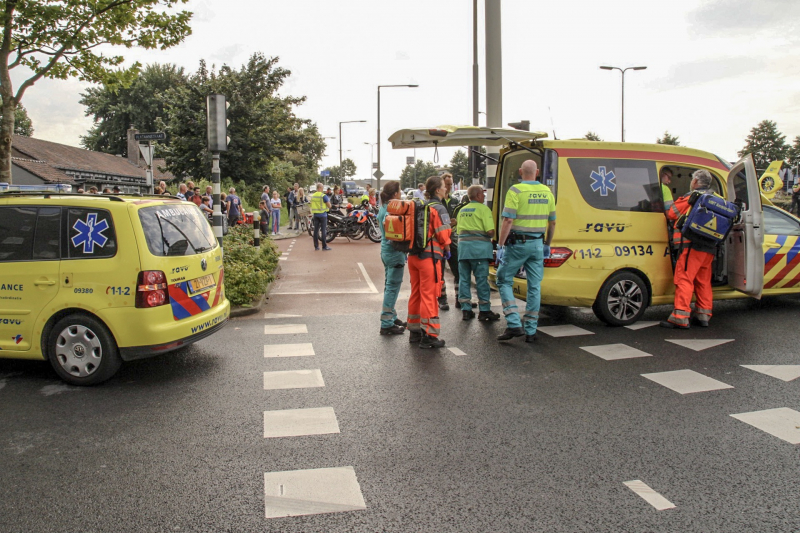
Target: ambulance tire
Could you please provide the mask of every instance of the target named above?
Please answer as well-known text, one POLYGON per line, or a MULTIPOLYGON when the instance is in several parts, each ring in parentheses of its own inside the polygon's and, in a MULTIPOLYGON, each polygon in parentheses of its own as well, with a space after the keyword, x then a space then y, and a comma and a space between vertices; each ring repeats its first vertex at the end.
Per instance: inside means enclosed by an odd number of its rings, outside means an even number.
POLYGON ((642 317, 648 305, 649 299, 649 293, 648 286, 640 276, 632 272, 622 271, 610 277, 604 284, 600 290, 592 308, 598 319, 611 326, 626 326, 634 323, 642 317))
POLYGON ((47 355, 52 366, 61 379, 70 384, 80 386, 89 386, 101 383, 112 377, 120 369, 121 361, 115 340, 107 328, 99 321, 91 316, 80 314, 71 314, 59 320, 53 327, 47 340, 47 355))

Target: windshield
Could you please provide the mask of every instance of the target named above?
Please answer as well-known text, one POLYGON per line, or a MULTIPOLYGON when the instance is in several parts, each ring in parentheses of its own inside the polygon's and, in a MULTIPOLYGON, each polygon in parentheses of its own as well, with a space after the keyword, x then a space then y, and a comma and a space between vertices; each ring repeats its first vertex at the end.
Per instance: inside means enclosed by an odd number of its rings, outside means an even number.
POLYGON ((156 256, 176 256, 193 255, 209 251, 217 245, 210 224, 197 207, 186 205, 162 205, 143 208, 139 210, 139 216, 145 235, 149 251, 156 256))

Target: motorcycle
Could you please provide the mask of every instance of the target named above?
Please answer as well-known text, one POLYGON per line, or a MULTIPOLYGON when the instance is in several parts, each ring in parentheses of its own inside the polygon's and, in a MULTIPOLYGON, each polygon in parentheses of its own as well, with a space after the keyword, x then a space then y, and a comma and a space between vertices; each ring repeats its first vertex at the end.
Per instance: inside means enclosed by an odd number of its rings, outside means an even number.
POLYGON ((377 243, 381 242, 381 234, 376 214, 373 207, 369 204, 365 202, 359 207, 352 210, 349 215, 355 219, 361 230, 361 234, 359 238, 365 234, 372 242, 377 243))
POLYGON ((381 238, 380 230, 375 213, 368 206, 356 207, 348 203, 345 213, 334 211, 328 212, 327 231, 327 242, 331 242, 337 236, 346 238, 349 240, 358 240, 366 235, 372 242, 380 242, 381 238))

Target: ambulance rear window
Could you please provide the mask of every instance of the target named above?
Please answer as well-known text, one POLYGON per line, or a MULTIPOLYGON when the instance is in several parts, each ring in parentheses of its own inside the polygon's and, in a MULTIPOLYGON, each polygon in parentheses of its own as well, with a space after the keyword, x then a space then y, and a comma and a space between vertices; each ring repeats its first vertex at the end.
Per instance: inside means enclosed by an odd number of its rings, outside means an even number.
POLYGON ((655 162, 646 160, 569 158, 568 163, 579 190, 585 201, 594 208, 605 210, 651 212, 663 212, 663 205, 655 162))
POLYGON ((209 223, 196 206, 184 205, 163 205, 146 207, 139 210, 139 217, 143 228, 149 251, 155 256, 179 256, 194 255, 206 252, 216 247, 217 243, 209 223))

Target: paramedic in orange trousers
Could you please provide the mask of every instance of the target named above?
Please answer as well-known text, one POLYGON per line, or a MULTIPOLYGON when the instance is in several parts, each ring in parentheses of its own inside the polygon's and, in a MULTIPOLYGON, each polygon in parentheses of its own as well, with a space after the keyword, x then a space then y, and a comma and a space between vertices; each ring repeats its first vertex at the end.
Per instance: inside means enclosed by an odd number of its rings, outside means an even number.
MULTIPOLYGON (((681 247, 682 251, 676 263, 674 277, 676 287, 674 305, 674 309, 667 320, 660 322, 661 327, 681 329, 688 329, 691 317, 694 324, 707 328, 712 314, 713 296, 711 283, 712 265, 716 249, 716 245, 704 245, 691 242, 682 235, 680 229, 676 228, 673 234, 673 244, 681 247), (695 311, 693 317, 690 306, 693 293, 696 297, 695 311)), ((693 172, 690 192, 677 199, 667 212, 667 218, 674 224, 679 217, 689 212, 690 208, 689 199, 693 192, 711 193, 712 175, 706 170, 701 169, 693 172)))
POLYGON ((409 342, 419 342, 420 348, 442 348, 446 342, 439 338, 440 327, 439 320, 439 308, 437 299, 440 294, 442 281, 440 262, 445 261, 450 255, 451 232, 449 215, 441 202, 447 192, 442 177, 434 176, 428 179, 425 185, 427 200, 424 204, 427 212, 427 241, 424 250, 418 254, 408 256, 408 263, 411 285, 411 291, 408 310, 408 328, 410 333, 409 342))

